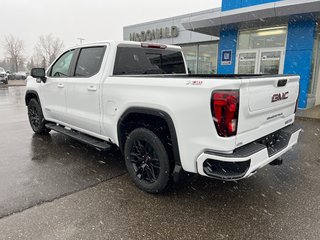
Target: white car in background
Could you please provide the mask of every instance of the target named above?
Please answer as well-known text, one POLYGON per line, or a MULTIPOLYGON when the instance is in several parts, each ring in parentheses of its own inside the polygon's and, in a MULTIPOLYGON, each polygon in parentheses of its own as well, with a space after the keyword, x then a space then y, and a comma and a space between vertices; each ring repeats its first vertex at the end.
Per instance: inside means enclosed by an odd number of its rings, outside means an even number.
POLYGON ((0 83, 8 84, 8 77, 6 71, 2 68, 0 66, 0 83))
POLYGON ((15 80, 26 80, 27 78, 27 73, 25 72, 16 72, 18 73, 14 73, 14 76, 15 80))

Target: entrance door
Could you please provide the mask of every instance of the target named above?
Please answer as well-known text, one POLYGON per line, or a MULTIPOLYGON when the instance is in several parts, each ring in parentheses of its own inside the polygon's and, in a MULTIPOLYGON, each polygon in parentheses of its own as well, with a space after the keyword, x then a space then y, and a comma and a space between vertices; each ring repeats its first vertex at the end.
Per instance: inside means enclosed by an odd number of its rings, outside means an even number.
POLYGON ((237 55, 237 65, 238 65, 236 69, 237 69, 237 74, 256 74, 257 64, 258 51, 248 51, 246 52, 239 52, 237 55))
POLYGON ((284 49, 258 49, 256 50, 244 50, 238 51, 237 56, 236 73, 239 74, 282 74, 284 66, 284 49))
POLYGON ((260 54, 260 58, 259 65, 260 63, 259 69, 259 73, 264 74, 282 74, 283 72, 283 65, 284 67, 283 59, 284 59, 283 55, 283 51, 279 50, 280 51, 261 51, 260 54))
POLYGON ((316 98, 316 103, 314 104, 319 105, 320 103, 320 33, 318 33, 317 38, 315 44, 314 51, 313 70, 312 79, 310 83, 309 89, 309 93, 316 98))

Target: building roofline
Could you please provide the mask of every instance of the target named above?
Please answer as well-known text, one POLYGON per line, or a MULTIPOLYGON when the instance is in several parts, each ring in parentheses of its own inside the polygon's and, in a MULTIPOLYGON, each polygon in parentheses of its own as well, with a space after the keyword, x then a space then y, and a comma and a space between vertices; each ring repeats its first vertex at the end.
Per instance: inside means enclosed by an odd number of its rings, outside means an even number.
POLYGON ((127 25, 122 28, 126 29, 124 28, 138 27, 143 26, 149 24, 153 24, 176 19, 181 19, 195 16, 200 15, 211 13, 213 13, 221 11, 221 8, 216 8, 212 9, 209 9, 201 11, 184 14, 176 16, 159 19, 145 22, 141 23, 134 24, 130 25, 127 25))
POLYGON ((297 15, 302 14, 313 13, 316 18, 320 12, 320 0, 299 0, 285 0, 282 1, 257 5, 226 11, 215 11, 210 17, 207 13, 199 14, 195 16, 188 17, 182 20, 182 25, 188 30, 215 36, 219 36, 221 26, 231 25, 240 26, 244 23, 251 25, 263 25, 262 21, 266 19, 274 23, 282 21, 292 15, 297 15))

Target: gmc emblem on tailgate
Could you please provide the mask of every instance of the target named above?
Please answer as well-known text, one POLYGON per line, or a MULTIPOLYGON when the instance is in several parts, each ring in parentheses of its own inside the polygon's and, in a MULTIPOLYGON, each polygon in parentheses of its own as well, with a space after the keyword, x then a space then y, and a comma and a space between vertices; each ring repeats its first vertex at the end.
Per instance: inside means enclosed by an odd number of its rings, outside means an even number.
POLYGON ((285 93, 274 94, 272 97, 272 103, 280 101, 287 99, 288 99, 288 96, 289 92, 285 92, 285 93))

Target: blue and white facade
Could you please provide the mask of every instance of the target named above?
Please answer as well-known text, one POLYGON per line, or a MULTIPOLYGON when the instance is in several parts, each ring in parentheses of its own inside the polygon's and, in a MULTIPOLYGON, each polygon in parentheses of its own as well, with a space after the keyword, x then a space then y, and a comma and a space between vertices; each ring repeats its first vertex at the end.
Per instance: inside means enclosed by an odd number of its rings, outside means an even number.
MULTIPOLYGON (((158 39, 151 39, 152 32, 148 32, 148 39, 132 39, 132 32, 144 32, 138 26, 148 26, 149 23, 124 28, 124 38, 129 39, 136 40, 157 41, 181 45, 186 53, 189 67, 192 71, 200 73, 211 73, 208 69, 213 68, 213 73, 228 74, 240 73, 245 74, 261 73, 270 74, 297 74, 301 76, 299 107, 303 109, 309 107, 320 104, 320 33, 319 29, 320 9, 320 0, 222 0, 222 8, 215 9, 172 18, 179 22, 177 30, 181 30, 188 35, 197 33, 198 39, 187 41, 183 40, 175 41, 167 37, 177 37, 175 32, 170 32, 170 26, 167 31, 163 30, 163 34, 157 34, 158 39), (193 45, 198 45, 197 54, 189 48, 193 45), (201 50, 201 42, 208 45, 201 50), (208 56, 205 51, 216 56, 208 56), (216 50, 212 51, 214 45, 216 50)), ((162 20, 156 22, 161 25, 162 20)))

